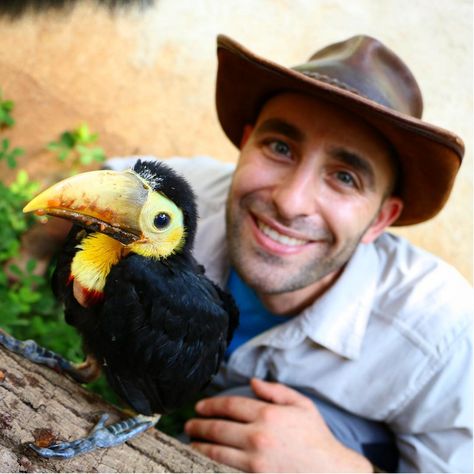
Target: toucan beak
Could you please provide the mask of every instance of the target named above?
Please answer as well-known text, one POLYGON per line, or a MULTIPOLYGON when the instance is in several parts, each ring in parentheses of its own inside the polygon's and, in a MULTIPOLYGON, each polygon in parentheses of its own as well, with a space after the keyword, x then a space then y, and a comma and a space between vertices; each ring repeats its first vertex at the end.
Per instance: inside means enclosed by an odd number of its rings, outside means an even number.
POLYGON ((74 222, 92 231, 97 231, 108 235, 126 245, 138 240, 142 237, 139 222, 140 211, 146 201, 150 188, 137 174, 130 170, 119 172, 107 170, 82 173, 61 181, 47 189, 34 198, 24 207, 23 212, 35 212, 39 215, 48 215, 60 217, 74 222))

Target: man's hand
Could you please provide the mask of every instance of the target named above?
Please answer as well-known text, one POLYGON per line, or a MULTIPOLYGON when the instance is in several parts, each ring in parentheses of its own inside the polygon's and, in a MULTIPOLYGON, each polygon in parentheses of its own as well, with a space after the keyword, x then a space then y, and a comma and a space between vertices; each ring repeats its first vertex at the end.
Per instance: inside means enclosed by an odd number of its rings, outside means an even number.
POLYGON ((251 386, 259 400, 238 396, 220 396, 201 400, 196 407, 197 412, 205 418, 192 419, 187 422, 185 429, 189 436, 204 441, 192 442, 193 447, 214 460, 248 472, 372 472, 372 467, 369 461, 358 453, 347 448, 335 439, 312 401, 298 392, 284 385, 252 379, 251 386))

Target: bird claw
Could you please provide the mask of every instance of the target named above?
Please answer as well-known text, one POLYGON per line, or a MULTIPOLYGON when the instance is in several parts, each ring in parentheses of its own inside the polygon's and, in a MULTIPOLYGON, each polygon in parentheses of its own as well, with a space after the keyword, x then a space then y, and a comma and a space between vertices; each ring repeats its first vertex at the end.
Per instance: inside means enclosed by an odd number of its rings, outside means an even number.
POLYGON ((66 373, 79 383, 85 383, 94 377, 88 377, 88 366, 83 371, 82 365, 77 367, 72 363, 60 355, 39 345, 34 340, 29 340, 21 341, 11 336, 0 328, 0 344, 12 352, 16 353, 37 364, 44 365, 60 373, 66 373))
POLYGON ((27 444, 40 456, 46 458, 72 458, 78 455, 92 451, 98 448, 106 448, 116 446, 122 444, 150 428, 157 423, 159 416, 151 417, 140 415, 106 426, 105 423, 110 416, 104 413, 100 418, 87 437, 68 442, 56 443, 44 448, 37 446, 32 443, 27 444))

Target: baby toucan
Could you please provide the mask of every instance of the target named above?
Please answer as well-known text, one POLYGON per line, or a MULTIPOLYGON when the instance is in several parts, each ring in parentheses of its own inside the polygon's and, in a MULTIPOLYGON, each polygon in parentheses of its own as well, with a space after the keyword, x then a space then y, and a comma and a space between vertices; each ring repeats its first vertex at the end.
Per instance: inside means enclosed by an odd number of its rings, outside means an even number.
POLYGON ((101 366, 113 390, 137 412, 143 416, 106 428, 103 418, 87 438, 44 448, 33 447, 44 457, 70 457, 97 447, 114 445, 157 422, 155 415, 169 413, 195 397, 209 382, 218 369, 238 321, 238 311, 231 297, 206 277, 202 266, 197 263, 192 254, 197 222, 197 210, 192 189, 185 180, 162 162, 138 160, 133 169, 120 172, 107 170, 86 172, 61 181, 40 194, 25 207, 24 211, 61 217, 73 221, 74 225, 58 258, 53 280, 53 291, 64 304, 66 321, 77 329, 82 336, 88 363, 76 369, 76 378, 81 380, 81 372, 94 373, 90 366, 101 366), (81 306, 74 296, 74 281, 79 283, 87 307, 81 306))

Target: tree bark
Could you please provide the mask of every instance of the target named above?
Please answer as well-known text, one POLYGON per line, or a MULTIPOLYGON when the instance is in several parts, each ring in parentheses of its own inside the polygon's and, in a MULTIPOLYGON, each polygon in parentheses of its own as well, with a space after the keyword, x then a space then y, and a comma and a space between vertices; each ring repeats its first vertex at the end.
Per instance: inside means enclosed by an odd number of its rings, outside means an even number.
POLYGON ((187 446, 153 428, 121 446, 107 449, 100 449, 69 460, 49 459, 41 458, 25 444, 31 442, 45 446, 54 441, 74 440, 87 434, 103 412, 110 413, 110 422, 114 422, 125 416, 117 408, 105 402, 98 396, 86 390, 78 384, 46 367, 33 364, 23 358, 9 352, 0 346, 0 472, 236 472, 232 468, 218 464, 197 453, 187 446))

